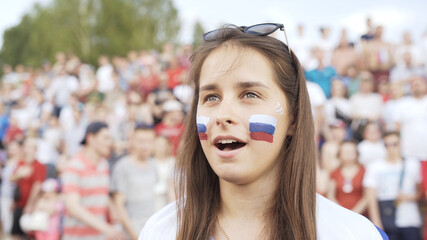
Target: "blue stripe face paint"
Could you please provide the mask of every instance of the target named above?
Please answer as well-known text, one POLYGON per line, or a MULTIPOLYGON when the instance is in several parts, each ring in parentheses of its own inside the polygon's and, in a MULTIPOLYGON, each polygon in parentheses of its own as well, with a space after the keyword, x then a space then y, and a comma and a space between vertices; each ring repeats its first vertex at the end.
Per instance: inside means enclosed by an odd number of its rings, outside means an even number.
POLYGON ((208 137, 206 131, 207 133, 207 124, 209 123, 210 119, 209 117, 203 116, 197 116, 197 121, 196 119, 197 124, 197 128, 200 141, 201 140, 207 140, 208 137))
POLYGON ((252 115, 249 119, 249 125, 250 135, 252 139, 259 141, 264 141, 272 143, 273 141, 273 137, 277 123, 277 119, 269 115, 263 114, 255 114, 257 115, 252 115))

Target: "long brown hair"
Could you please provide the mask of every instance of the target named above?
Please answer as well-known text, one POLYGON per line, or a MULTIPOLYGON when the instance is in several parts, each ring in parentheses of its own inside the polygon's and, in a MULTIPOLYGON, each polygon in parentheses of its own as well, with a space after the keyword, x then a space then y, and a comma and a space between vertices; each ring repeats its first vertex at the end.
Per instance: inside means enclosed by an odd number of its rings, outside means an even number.
POLYGON ((189 77, 195 84, 195 93, 191 108, 186 118, 186 128, 177 158, 176 169, 177 215, 177 240, 207 240, 211 238, 215 228, 218 211, 220 207, 220 189, 218 177, 210 166, 202 149, 197 133, 196 120, 197 106, 199 98, 199 81, 201 69, 205 60, 211 52, 225 44, 232 44, 242 49, 249 48, 259 52, 269 59, 276 75, 276 80, 288 99, 291 123, 292 135, 286 137, 284 144, 277 159, 277 163, 283 174, 279 174, 277 181, 277 188, 270 206, 266 206, 267 210, 266 220, 268 228, 264 231, 269 239, 294 239, 309 240, 316 239, 316 229, 315 156, 314 127, 306 84, 302 69, 297 58, 293 53, 289 53, 288 47, 280 41, 271 37, 263 37, 246 34, 237 29, 233 30, 228 29, 222 31, 221 37, 213 41, 206 42, 199 47, 191 58, 192 65, 189 77))

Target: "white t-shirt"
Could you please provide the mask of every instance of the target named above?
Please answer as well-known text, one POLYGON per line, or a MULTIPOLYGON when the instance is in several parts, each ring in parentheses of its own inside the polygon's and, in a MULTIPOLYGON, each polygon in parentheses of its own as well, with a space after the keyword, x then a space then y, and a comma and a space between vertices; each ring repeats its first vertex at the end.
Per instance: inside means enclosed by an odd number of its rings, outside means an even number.
POLYGON ((323 91, 320 86, 316 83, 308 81, 306 81, 307 86, 307 90, 308 92, 311 105, 312 114, 314 119, 316 119, 316 111, 317 107, 322 106, 324 105, 326 101, 326 97, 323 91))
POLYGON ((98 91, 102 93, 106 93, 111 91, 113 90, 115 86, 115 82, 113 76, 114 69, 112 65, 111 64, 107 64, 98 68, 96 72, 96 76, 98 81, 98 85, 97 87, 98 91))
POLYGON ((45 164, 51 163, 54 164, 57 162, 60 156, 58 152, 53 145, 52 145, 46 140, 42 138, 38 139, 37 144, 36 158, 40 163, 45 164))
POLYGON ((333 98, 327 100, 324 105, 324 110, 325 118, 327 122, 329 125, 333 124, 337 121, 336 114, 336 108, 340 111, 346 116, 350 118, 352 110, 351 109, 351 105, 348 99, 344 98, 337 98, 333 97, 333 98))
POLYGON ((297 35, 294 39, 289 39, 292 44, 292 50, 298 58, 301 64, 304 68, 308 69, 309 66, 307 65, 311 56, 310 49, 312 48, 309 37, 297 35))
POLYGON ((51 84, 47 90, 46 93, 46 98, 50 100, 53 100, 57 106, 61 106, 61 107, 68 103, 70 96, 79 89, 79 82, 77 78, 73 76, 69 75, 62 75, 64 76, 59 76, 53 79, 51 84))
POLYGON ((181 85, 177 85, 173 90, 173 93, 176 98, 185 105, 185 111, 188 111, 192 101, 194 89, 189 85, 183 84, 179 84, 181 85))
MULTIPOLYGON (((402 183, 402 187, 400 189, 400 182, 403 164, 401 163, 392 164, 384 160, 377 161, 368 166, 363 182, 363 186, 366 187, 375 188, 377 192, 377 197, 379 201, 390 200, 395 200, 400 192, 407 194, 415 194, 417 190, 417 184, 421 183, 420 170, 420 163, 416 159, 405 159, 405 166, 402 183)), ((421 218, 416 200, 408 202, 403 202, 398 205, 396 213, 396 225, 399 227, 417 227, 421 226, 421 218)))
MULTIPOLYGON (((410 52, 412 62, 414 65, 419 66, 423 64, 421 55, 422 51, 421 47, 413 44, 407 45, 403 43, 404 44, 398 44, 398 45, 395 51, 395 58, 393 59, 396 59, 398 65, 402 65, 405 64, 403 55, 410 52)), ((391 77, 390 80, 392 80, 391 77)))
POLYGON ((384 121, 385 125, 386 131, 395 131, 396 129, 396 120, 398 117, 396 113, 396 109, 398 109, 401 103, 400 99, 393 99, 386 102, 383 107, 382 114, 382 120, 384 121))
POLYGON ((18 127, 22 130, 27 130, 30 125, 31 121, 34 120, 31 116, 32 114, 31 110, 29 108, 25 107, 24 108, 14 109, 11 112, 11 117, 17 120, 18 127))
POLYGON ((416 99, 412 97, 408 97, 402 98, 398 108, 396 110, 396 122, 399 122, 401 126, 401 136, 402 152, 404 157, 411 158, 416 158, 419 160, 427 161, 427 95, 422 99, 416 99))
POLYGON ((387 153, 383 141, 373 142, 363 140, 357 146, 359 154, 359 162, 365 166, 366 166, 371 163, 385 158, 387 153))
POLYGON ((381 95, 380 95, 376 93, 372 93, 366 94, 357 93, 350 98, 351 108, 353 113, 353 117, 356 118, 362 118, 377 119, 380 117, 382 109, 383 103, 381 95))
MULTIPOLYGON (((375 226, 369 220, 362 216, 340 206, 317 194, 316 220, 317 222, 317 239, 320 240, 378 240, 383 239, 375 226)), ((139 240, 172 240, 176 239, 177 219, 177 213, 176 204, 175 202, 168 205, 150 218, 143 229, 139 237, 139 240)))

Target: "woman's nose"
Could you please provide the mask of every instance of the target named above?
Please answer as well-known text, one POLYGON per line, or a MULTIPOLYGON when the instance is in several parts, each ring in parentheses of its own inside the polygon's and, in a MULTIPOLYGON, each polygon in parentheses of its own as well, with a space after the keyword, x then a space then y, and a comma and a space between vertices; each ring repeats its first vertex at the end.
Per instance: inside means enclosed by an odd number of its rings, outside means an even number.
POLYGON ((233 108, 233 104, 229 102, 223 101, 217 112, 215 120, 216 125, 219 126, 221 125, 224 126, 230 125, 236 123, 236 119, 235 117, 237 113, 235 108, 233 108))

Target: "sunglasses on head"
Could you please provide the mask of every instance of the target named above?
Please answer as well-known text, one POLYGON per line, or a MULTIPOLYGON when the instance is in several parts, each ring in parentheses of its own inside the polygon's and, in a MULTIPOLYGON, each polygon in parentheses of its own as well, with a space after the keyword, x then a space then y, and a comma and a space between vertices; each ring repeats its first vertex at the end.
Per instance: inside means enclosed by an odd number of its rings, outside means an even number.
POLYGON ((247 34, 259 36, 266 36, 271 34, 279 29, 284 32, 286 43, 287 48, 288 46, 289 54, 291 54, 291 50, 289 47, 288 41, 285 29, 283 24, 273 23, 261 23, 263 24, 258 24, 250 26, 230 27, 213 30, 208 32, 203 35, 203 40, 206 41, 211 41, 216 40, 222 37, 223 35, 223 31, 238 29, 247 34))

